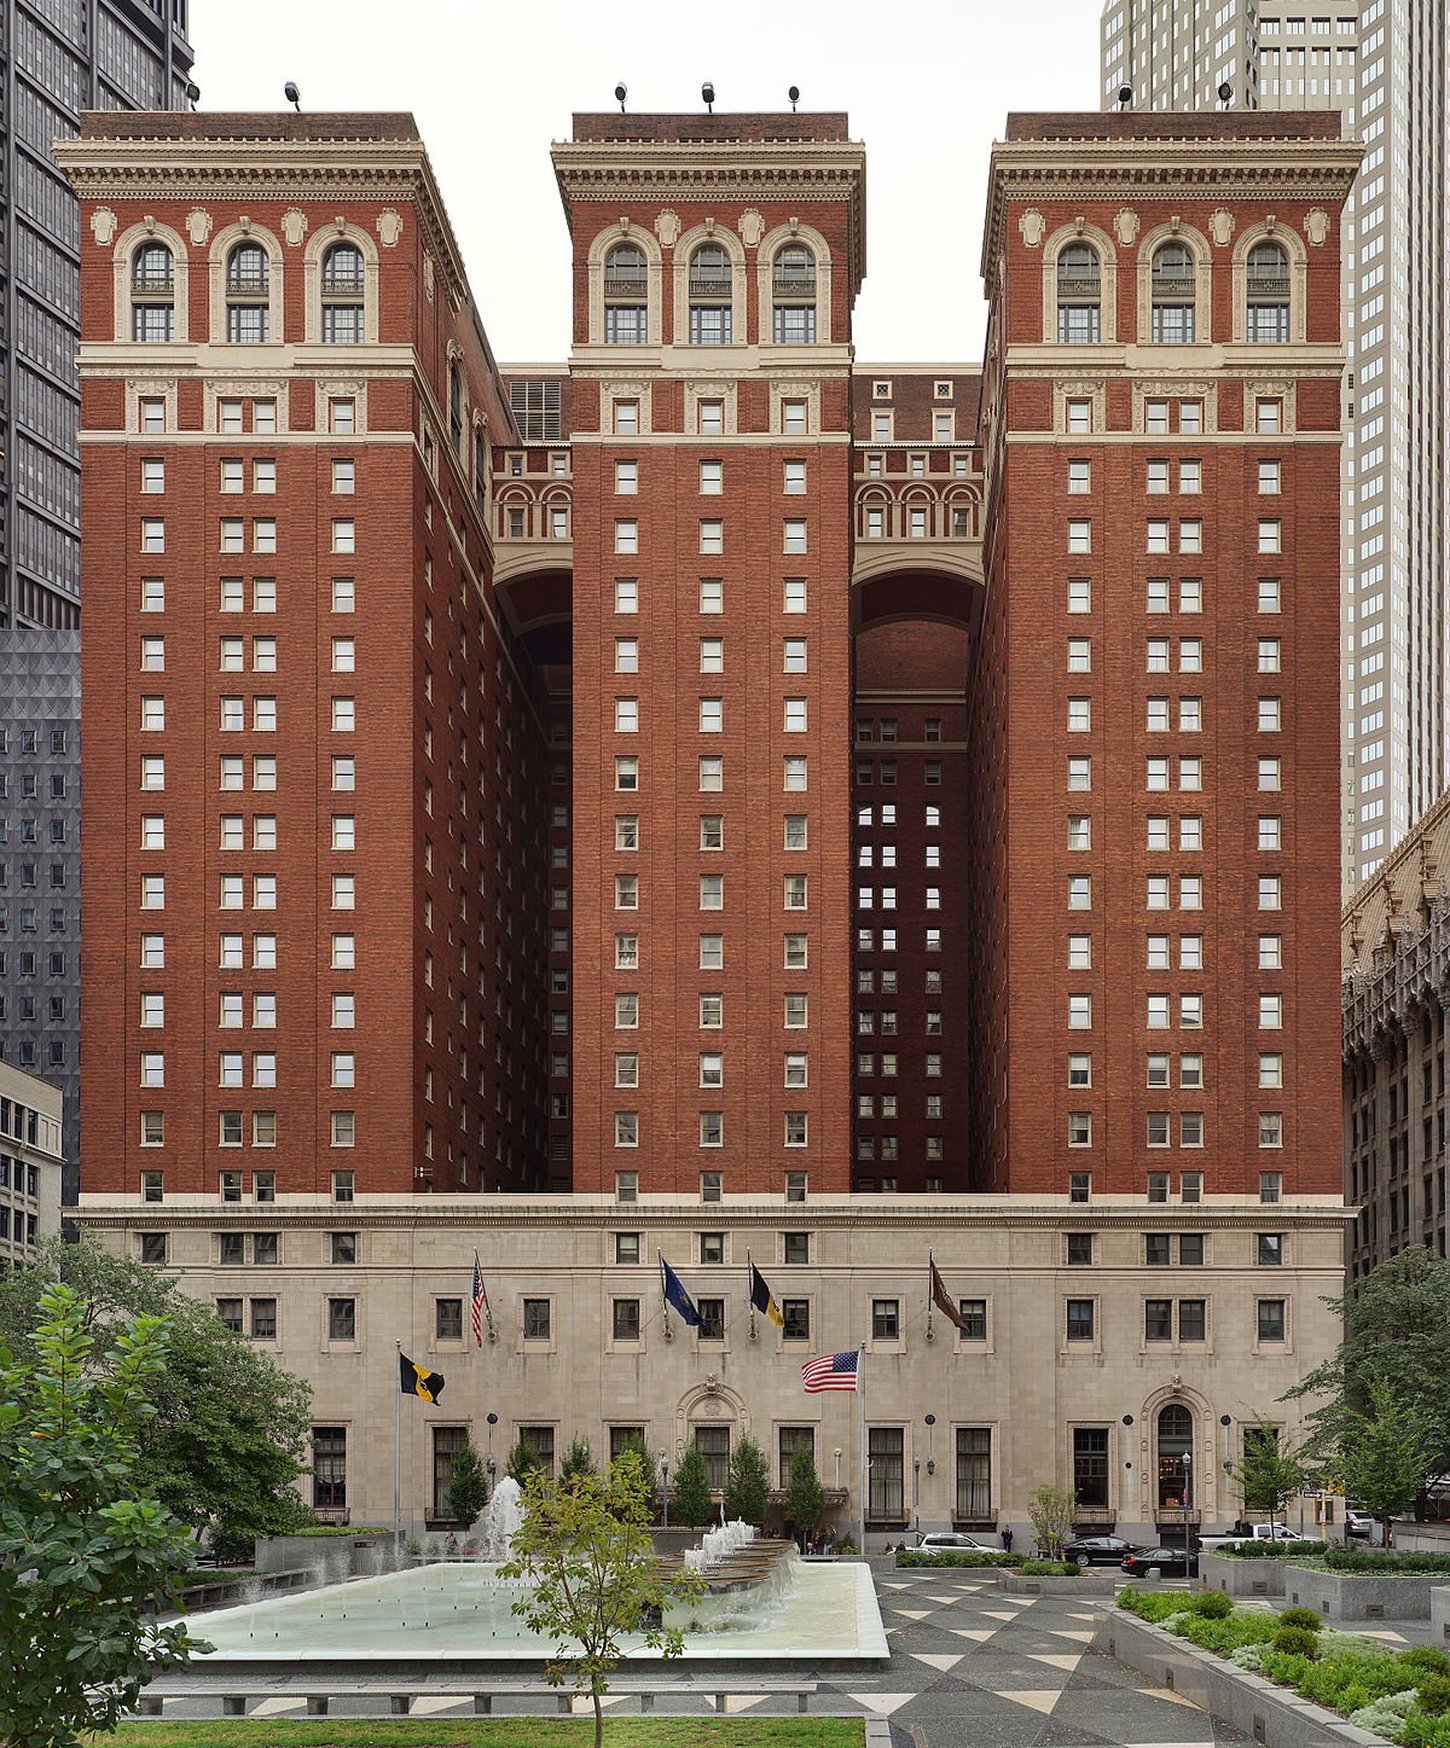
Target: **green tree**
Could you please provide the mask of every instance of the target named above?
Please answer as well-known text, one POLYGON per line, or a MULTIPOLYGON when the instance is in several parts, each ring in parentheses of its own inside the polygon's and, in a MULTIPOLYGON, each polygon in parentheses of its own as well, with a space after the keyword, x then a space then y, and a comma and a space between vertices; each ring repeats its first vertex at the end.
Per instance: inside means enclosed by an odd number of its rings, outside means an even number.
MULTIPOLYGON (((169 1328, 166 1365, 152 1382, 152 1413, 139 1430, 134 1486, 198 1532, 211 1525, 214 1538, 229 1538, 246 1550, 255 1536, 288 1532, 314 1521, 293 1487, 306 1468, 311 1422, 311 1390, 255 1346, 220 1323, 211 1306, 189 1296, 173 1277, 111 1255, 91 1239, 70 1246, 54 1241, 42 1247, 33 1266, 0 1274, 0 1341, 23 1363, 37 1358, 34 1336, 42 1297, 54 1281, 73 1289, 81 1305, 83 1326, 101 1342, 139 1316, 165 1318, 169 1328)), ((105 1353, 93 1362, 105 1367, 105 1353)))
POLYGON ((604 1695, 624 1649, 624 1635, 636 1635, 668 1659, 679 1655, 684 1645, 680 1628, 664 1624, 664 1612, 672 1603, 691 1600, 701 1589, 698 1578, 682 1569, 670 1577, 654 1556, 647 1520, 640 1519, 640 1493, 591 1471, 558 1483, 535 1469, 524 1483, 523 1520, 512 1541, 512 1557, 499 1571, 505 1579, 526 1581, 531 1588, 512 1605, 512 1612, 556 1647, 545 1667, 547 1681, 588 1693, 593 1701, 595 1748, 602 1748, 604 1695))
POLYGON ((1228 1472, 1241 1494, 1245 1511, 1259 1511, 1267 1513, 1271 1522, 1281 1522, 1290 1499, 1302 1491, 1308 1478, 1309 1464, 1305 1451, 1282 1441, 1279 1430, 1265 1415, 1257 1415, 1252 1425, 1244 1427, 1243 1461, 1229 1465, 1228 1472))
POLYGON ((11 1748, 67 1748, 83 1732, 112 1729, 152 1674, 184 1665, 192 1649, 210 1649, 181 1626, 157 1627, 154 1608, 179 1606, 180 1577, 190 1563, 187 1528, 141 1489, 140 1438, 165 1371, 169 1333, 164 1320, 145 1316, 111 1323, 104 1351, 86 1326, 86 1305, 77 1293, 54 1283, 42 1293, 24 1359, 0 1348, 0 1665, 0 1739, 11 1748))
POLYGON ((714 1511, 705 1459, 693 1441, 685 1447, 676 1470, 672 1507, 676 1522, 688 1526, 702 1526, 710 1520, 714 1511))
POLYGON ((1037 1486, 1028 1499, 1028 1515, 1033 1524, 1037 1541, 1048 1558, 1060 1558, 1063 1546, 1071 1538, 1076 1500, 1075 1493, 1049 1484, 1037 1486))
POLYGON ((536 1451, 521 1437, 510 1450, 506 1463, 506 1474, 522 1488, 531 1474, 542 1469, 542 1462, 536 1451))
POLYGON ((632 1441, 617 1453, 610 1463, 605 1477, 610 1497, 617 1511, 634 1521, 643 1524, 651 1524, 654 1517, 654 1502, 657 1489, 654 1471, 640 1443, 632 1441))
POLYGON ((759 1444, 750 1435, 744 1435, 735 1444, 730 1457, 724 1501, 726 1519, 738 1520, 757 1526, 763 1525, 768 1505, 769 1475, 767 1459, 759 1444))
POLYGON ((586 1436, 576 1433, 572 1438, 563 1455, 560 1473, 563 1481, 570 1481, 575 1475, 595 1472, 596 1466, 590 1442, 586 1436))
POLYGON ((661 1484, 655 1458, 649 1451, 643 1439, 638 1433, 633 1433, 624 1441, 619 1454, 632 1453, 637 1456, 641 1465, 652 1509, 655 1498, 660 1494, 661 1484))
POLYGON ((1427 1475, 1429 1438, 1414 1406, 1406 1402, 1388 1380, 1374 1377, 1368 1385, 1368 1404, 1366 1410, 1348 1409, 1344 1416, 1344 1428, 1336 1465, 1347 1499, 1356 1501, 1381 1522, 1387 1545, 1391 1518, 1405 1510, 1427 1475))
POLYGON ((799 1535, 808 1538, 818 1525, 825 1508, 825 1494, 817 1474, 812 1451, 801 1448, 792 1458, 783 1509, 785 1518, 792 1524, 799 1535))
POLYGON ((472 1440, 468 1438, 462 1448, 455 1453, 447 1493, 448 1512, 465 1530, 470 1529, 488 1503, 490 1488, 484 1464, 472 1440))
POLYGON ((1341 1298, 1325 1301, 1343 1323, 1344 1335, 1336 1353, 1311 1371, 1286 1394, 1290 1399, 1316 1399, 1307 1419, 1310 1455, 1327 1467, 1336 1463, 1353 1433, 1354 1417, 1372 1414, 1372 1386, 1377 1380, 1390 1386, 1403 1412, 1411 1417, 1426 1446, 1426 1473, 1450 1473, 1450 1369, 1444 1362, 1450 1346, 1450 1264, 1422 1246, 1411 1246, 1376 1267, 1341 1298))

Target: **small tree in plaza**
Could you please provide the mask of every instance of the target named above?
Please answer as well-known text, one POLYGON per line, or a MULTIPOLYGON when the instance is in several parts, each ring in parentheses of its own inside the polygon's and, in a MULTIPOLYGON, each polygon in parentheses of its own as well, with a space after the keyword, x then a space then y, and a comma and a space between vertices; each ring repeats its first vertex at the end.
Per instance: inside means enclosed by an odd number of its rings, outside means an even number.
POLYGON ((466 1530, 472 1526, 487 1505, 490 1493, 487 1472, 476 1448, 470 1437, 454 1457, 447 1493, 447 1504, 450 1515, 466 1530))
POLYGON ((683 1451, 676 1471, 673 1505, 675 1519, 683 1526, 700 1526, 706 1524, 713 1514, 713 1506, 704 1456, 695 1444, 691 1443, 683 1451))
POLYGON ((527 1581, 531 1590, 512 1604, 512 1612, 555 1645, 554 1657, 544 1666, 547 1681, 588 1693, 593 1701, 595 1748, 601 1748, 603 1733, 602 1701, 624 1649, 623 1636, 635 1634, 667 1658, 678 1656, 684 1646, 680 1629, 664 1625, 663 1615, 670 1602, 691 1600, 701 1589, 699 1579, 682 1567, 670 1575, 654 1557, 643 1485, 643 1466, 628 1452, 603 1476, 590 1470, 558 1483, 536 1469, 524 1481, 523 1520, 512 1540, 512 1558, 499 1569, 503 1578, 527 1581))
POLYGON ((758 1442, 746 1434, 738 1440, 731 1452, 724 1501, 725 1517, 759 1526, 764 1522, 769 1497, 769 1476, 767 1460, 758 1442))
POLYGON ((1028 1501, 1028 1515, 1034 1527, 1038 1543, 1047 1557, 1059 1559, 1064 1544, 1071 1539, 1076 1498, 1075 1493, 1044 1483, 1034 1490, 1028 1501))
POLYGON ((35 1358, 19 1361, 0 1349, 0 1738, 10 1748, 69 1748, 81 1733, 112 1729, 152 1675, 184 1664, 193 1649, 209 1649, 179 1625, 156 1626, 155 1610, 180 1606, 180 1579, 191 1560, 186 1526, 136 1488, 140 1431, 154 1412, 152 1400, 165 1369, 168 1333, 164 1320, 142 1315, 110 1327, 104 1352, 86 1328, 85 1304, 73 1290, 53 1282, 39 1298, 40 1321, 28 1340, 35 1358))
POLYGON ((825 1507, 825 1492, 819 1480, 812 1451, 804 1449, 797 1451, 792 1459, 783 1509, 786 1520, 793 1525, 799 1535, 808 1539, 819 1523, 825 1507))
POLYGON ((525 1486, 529 1476, 536 1471, 542 1469, 542 1463, 536 1451, 521 1437, 511 1449, 506 1460, 506 1474, 518 1484, 521 1489, 525 1486))
POLYGON ((592 1447, 588 1438, 576 1432, 565 1449, 560 1468, 561 1479, 568 1481, 578 1474, 595 1472, 596 1467, 592 1447))
POLYGON ((628 1438, 611 1462, 610 1467, 611 1473, 624 1456, 633 1456, 638 1460, 643 1478, 642 1484, 646 1490, 652 1513, 654 1501, 660 1492, 661 1484, 656 1461, 639 1434, 635 1433, 628 1438))
POLYGON ((1429 1431, 1394 1385, 1381 1377, 1368 1383, 1366 1410, 1346 1409, 1336 1468, 1347 1498, 1357 1501, 1382 1524, 1384 1544, 1391 1542, 1390 1520, 1405 1510, 1425 1481, 1431 1438, 1429 1431))
POLYGON ((1281 1522, 1290 1499, 1303 1490, 1307 1480, 1308 1464, 1305 1452, 1282 1441, 1277 1427, 1263 1415, 1257 1415, 1252 1425, 1245 1427, 1242 1462, 1229 1465, 1228 1472, 1240 1491, 1245 1511, 1261 1511, 1267 1513, 1271 1522, 1281 1522))

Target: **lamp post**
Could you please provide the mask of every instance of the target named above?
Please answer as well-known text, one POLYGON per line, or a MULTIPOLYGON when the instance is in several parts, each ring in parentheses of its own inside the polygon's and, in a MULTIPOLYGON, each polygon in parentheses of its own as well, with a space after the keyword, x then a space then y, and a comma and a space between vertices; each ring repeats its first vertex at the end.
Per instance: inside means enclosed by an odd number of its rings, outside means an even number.
POLYGON ((668 1513, 668 1451, 661 1451, 660 1456, 661 1487, 663 1512, 662 1525, 667 1530, 669 1526, 668 1513))
POLYGON ((1189 1525, 1190 1513, 1192 1458, 1191 1452, 1186 1450, 1182 1458, 1184 1479, 1183 1490, 1185 1567, 1185 1577, 1188 1576, 1188 1563, 1190 1552, 1190 1529, 1189 1525))
POLYGON ((914 1533, 919 1533, 919 1511, 921 1459, 917 1456, 913 1461, 914 1481, 913 1504, 913 1527, 914 1533))

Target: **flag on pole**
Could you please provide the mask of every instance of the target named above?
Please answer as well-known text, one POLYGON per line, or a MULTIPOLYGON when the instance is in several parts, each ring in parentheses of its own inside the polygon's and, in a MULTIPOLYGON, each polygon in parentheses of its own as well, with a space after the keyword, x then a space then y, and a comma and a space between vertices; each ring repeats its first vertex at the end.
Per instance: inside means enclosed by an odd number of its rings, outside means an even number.
POLYGON ((484 1315, 488 1314, 490 1325, 492 1320, 478 1254, 475 1249, 473 1268, 471 1305, 472 1329, 476 1345, 482 1347, 482 1323, 484 1315))
POLYGON ((965 1333, 967 1328, 966 1322, 961 1313, 959 1305, 952 1299, 932 1258, 930 1262, 930 1282, 932 1302, 954 1326, 965 1333))
POLYGON ((849 1350, 815 1358, 801 1367, 805 1393, 817 1393, 828 1390, 857 1391, 858 1350, 849 1350))
POLYGON ((677 1312, 687 1327, 702 1327, 703 1319, 693 1299, 671 1267, 660 1255, 660 1263, 662 1274, 662 1293, 665 1303, 677 1312))
POLYGON ((750 1269, 750 1301, 753 1308, 757 1310, 770 1322, 778 1327, 783 1327, 783 1315, 774 1296, 757 1267, 751 1262, 750 1269))
POLYGON ((426 1401, 436 1403, 441 1396, 446 1381, 441 1373, 429 1371, 400 1353, 399 1357, 401 1394, 416 1396, 426 1401))

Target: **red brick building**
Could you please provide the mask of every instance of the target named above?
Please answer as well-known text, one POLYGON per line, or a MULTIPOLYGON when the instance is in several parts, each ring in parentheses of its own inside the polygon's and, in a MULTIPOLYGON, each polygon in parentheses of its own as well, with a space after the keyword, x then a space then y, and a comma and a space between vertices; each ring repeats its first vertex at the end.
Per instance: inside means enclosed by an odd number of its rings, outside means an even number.
POLYGON ((62 156, 83 197, 87 548, 86 1191, 249 1200, 503 1190, 796 1201, 849 1190, 1197 1200, 1334 1194, 1336 663, 1339 209, 1357 158, 1319 115, 1014 117, 995 155, 983 263, 991 310, 986 366, 856 367, 850 313, 865 270, 864 154, 841 115, 580 117, 553 157, 574 247, 574 328, 569 367, 498 372, 410 117, 93 116, 62 156))

